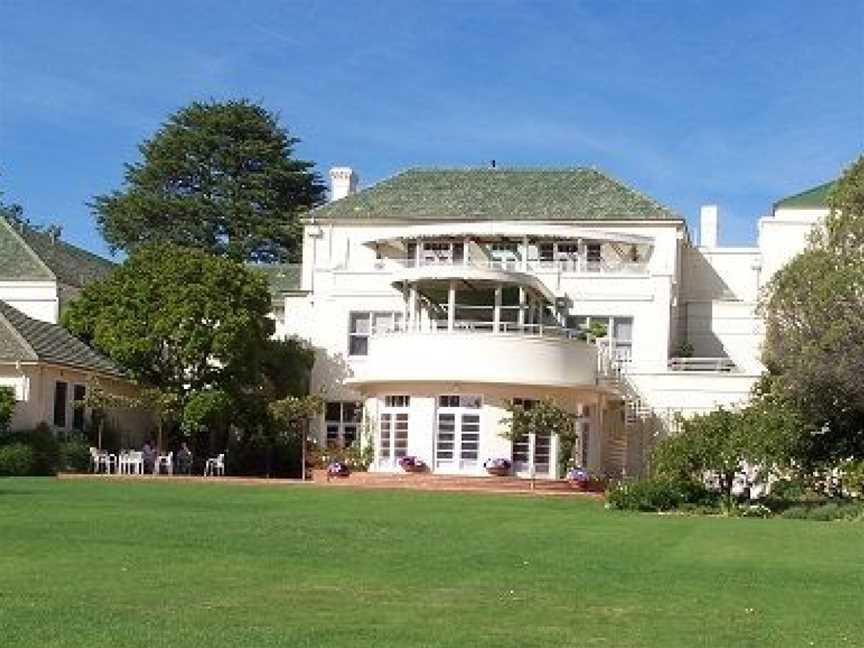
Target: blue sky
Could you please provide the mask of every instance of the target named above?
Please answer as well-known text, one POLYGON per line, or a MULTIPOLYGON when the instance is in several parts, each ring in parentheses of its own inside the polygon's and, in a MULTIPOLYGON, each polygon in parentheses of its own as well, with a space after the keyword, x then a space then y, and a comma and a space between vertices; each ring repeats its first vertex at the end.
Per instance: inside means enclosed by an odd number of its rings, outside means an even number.
POLYGON ((124 163, 137 160, 137 144, 152 133, 169 113, 194 99, 248 97, 279 113, 284 124, 303 139, 298 154, 317 163, 321 173, 337 163, 356 167, 364 186, 409 166, 477 166, 493 158, 508 166, 596 165, 694 220, 700 204, 717 201, 721 207, 721 241, 728 246, 753 242, 756 221, 776 199, 832 178, 864 149, 864 1, 753 1, 427 2, 408 0, 365 2, 157 2, 0 0, 0 188, 39 222, 63 222, 64 238, 100 253, 107 252, 85 203, 94 195, 120 187, 124 163))

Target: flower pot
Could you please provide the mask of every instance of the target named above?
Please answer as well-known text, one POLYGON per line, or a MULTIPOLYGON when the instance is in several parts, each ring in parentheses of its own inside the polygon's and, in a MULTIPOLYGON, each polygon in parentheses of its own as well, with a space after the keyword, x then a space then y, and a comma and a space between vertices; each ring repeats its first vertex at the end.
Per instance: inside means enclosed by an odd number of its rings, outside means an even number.
POLYGON ((502 477, 509 476, 510 472, 510 468, 502 466, 490 466, 485 468, 489 475, 502 477))

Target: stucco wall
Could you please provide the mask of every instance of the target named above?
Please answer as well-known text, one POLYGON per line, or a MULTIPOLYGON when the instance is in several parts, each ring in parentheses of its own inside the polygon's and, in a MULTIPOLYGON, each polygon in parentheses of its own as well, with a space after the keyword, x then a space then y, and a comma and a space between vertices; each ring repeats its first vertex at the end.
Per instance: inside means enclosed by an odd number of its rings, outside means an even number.
POLYGON ((59 316, 59 301, 57 284, 53 281, 0 281, 0 299, 32 318, 51 323, 57 323, 59 316))
MULTIPOLYGON (((62 381, 68 383, 66 410, 66 425, 62 430, 71 432, 73 417, 73 385, 87 385, 91 378, 90 374, 77 370, 44 365, 22 365, 19 370, 15 365, 0 364, 0 383, 16 387, 18 401, 12 420, 12 430, 29 430, 43 421, 53 425, 55 382, 62 381)), ((110 410, 108 415, 112 425, 119 430, 129 447, 140 447, 146 437, 154 428, 153 416, 147 411, 135 409, 116 408, 110 410)), ((114 393, 130 396, 136 392, 131 384, 102 377, 100 381, 104 388, 114 393)), ((85 417, 89 422, 89 411, 85 417)))

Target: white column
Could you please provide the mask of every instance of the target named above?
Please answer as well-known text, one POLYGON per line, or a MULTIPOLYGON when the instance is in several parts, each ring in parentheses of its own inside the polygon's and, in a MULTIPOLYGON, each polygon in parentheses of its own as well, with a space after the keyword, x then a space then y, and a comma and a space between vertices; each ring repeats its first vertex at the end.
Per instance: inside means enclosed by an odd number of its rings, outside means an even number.
POLYGON ((454 331, 455 315, 456 281, 450 279, 448 293, 448 331, 450 332, 454 331))
POLYGON ((529 462, 529 475, 531 479, 534 479, 536 474, 535 455, 536 434, 532 432, 528 434, 529 456, 528 458, 529 462))
POLYGON ((552 435, 550 441, 550 477, 557 480, 559 477, 558 461, 560 450, 560 439, 558 435, 552 435))
POLYGON ((493 330, 496 334, 500 331, 502 298, 502 287, 499 283, 495 288, 494 299, 493 330))
POLYGON ((465 237, 463 243, 463 266, 469 265, 469 252, 470 238, 465 237))
POLYGON ((521 328, 525 325, 525 316, 526 296, 524 288, 520 286, 519 289, 519 300, 518 323, 521 328))
POLYGON ((528 268, 528 262, 529 242, 528 235, 522 237, 522 254, 521 265, 523 272, 527 272, 528 268))
POLYGON ((412 285, 409 291, 409 330, 415 331, 419 330, 417 318, 417 292, 416 287, 412 285))
POLYGON ((415 246, 415 256, 414 263, 415 267, 420 267, 421 252, 422 240, 418 239, 415 246))

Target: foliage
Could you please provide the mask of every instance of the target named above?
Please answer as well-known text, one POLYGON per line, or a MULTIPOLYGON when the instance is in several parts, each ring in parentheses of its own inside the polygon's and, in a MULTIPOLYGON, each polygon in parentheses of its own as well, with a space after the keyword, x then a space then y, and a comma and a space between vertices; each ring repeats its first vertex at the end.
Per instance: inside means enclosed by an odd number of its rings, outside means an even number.
POLYGON ((321 468, 325 468, 330 464, 336 462, 343 463, 349 467, 351 471, 358 472, 366 472, 374 459, 374 451, 371 453, 366 449, 370 447, 356 441, 345 448, 336 448, 328 447, 317 449, 311 449, 310 454, 310 465, 321 468))
POLYGON ((16 399, 14 390, 7 386, 0 386, 0 434, 8 433, 10 422, 16 406, 16 399))
POLYGON ((261 369, 264 381, 264 388, 273 399, 281 399, 289 396, 302 396, 308 393, 310 372, 314 363, 314 352, 308 342, 299 338, 292 337, 284 339, 269 339, 265 341, 261 357, 261 369))
POLYGON ((134 250, 151 242, 169 242, 198 248, 239 261, 299 261, 302 229, 298 216, 324 200, 325 188, 310 162, 294 159, 294 146, 300 141, 279 124, 278 117, 260 106, 242 99, 220 102, 195 102, 169 116, 152 138, 139 145, 142 161, 126 166, 124 189, 95 197, 91 205, 100 230, 112 249, 134 250))
POLYGON ((860 387, 860 378, 864 371, 864 275, 864 163, 863 156, 844 173, 829 196, 830 213, 823 228, 816 230, 807 249, 778 272, 771 281, 761 301, 760 310, 767 326, 762 358, 777 383, 777 390, 807 425, 807 432, 798 439, 798 460, 807 468, 849 457, 864 458, 864 391, 860 387))
POLYGON ((607 502, 611 508, 634 511, 657 512, 674 510, 686 503, 701 506, 716 506, 716 498, 702 485, 692 481, 665 477, 659 477, 635 481, 623 481, 612 486, 607 492, 607 502))
POLYGON ((735 476, 753 466, 760 466, 765 474, 781 467, 788 467, 792 461, 794 442, 799 429, 796 415, 778 403, 770 392, 763 392, 764 382, 756 387, 753 402, 747 407, 735 411, 722 408, 681 421, 682 432, 658 442, 652 454, 651 463, 654 474, 673 480, 700 482, 710 477, 716 478, 720 492, 729 500, 735 476))
POLYGON ((51 476, 56 475, 60 466, 60 445, 53 431, 49 425, 43 422, 37 425, 35 429, 27 434, 33 453, 32 475, 51 476))
POLYGON ((798 519, 816 521, 828 521, 841 520, 864 521, 864 503, 847 501, 830 501, 813 505, 802 504, 790 507, 781 513, 782 517, 788 519, 798 519))
POLYGON ((558 437, 559 443, 559 470, 566 470, 568 463, 571 459, 577 436, 575 423, 577 416, 555 404, 554 399, 549 398, 532 402, 527 406, 519 402, 509 401, 505 404, 509 415, 502 421, 507 427, 501 435, 508 439, 514 441, 529 434, 547 434, 558 437))
POLYGON ((0 476, 24 476, 33 474, 34 455, 32 447, 26 444, 16 442, 0 446, 0 476))
POLYGON ((273 329, 272 321, 267 317, 270 307, 270 296, 264 279, 234 262, 172 245, 150 245, 139 249, 106 278, 85 288, 80 298, 70 305, 64 316, 64 325, 76 335, 106 354, 127 370, 137 381, 183 397, 189 392, 217 386, 235 385, 254 381, 259 365, 261 350, 273 329))
POLYGON ((269 410, 273 418, 284 431, 292 432, 311 418, 322 415, 326 403, 321 395, 308 395, 303 397, 291 396, 272 402, 269 406, 269 410))
POLYGON ((79 436, 60 443, 60 459, 59 466, 62 471, 73 472, 87 472, 91 464, 90 445, 84 438, 79 436))
POLYGON ((226 392, 220 389, 212 389, 192 393, 188 398, 183 408, 181 416, 180 429, 183 434, 189 436, 206 431, 210 428, 219 424, 220 420, 224 419, 230 410, 231 404, 231 398, 226 392))

